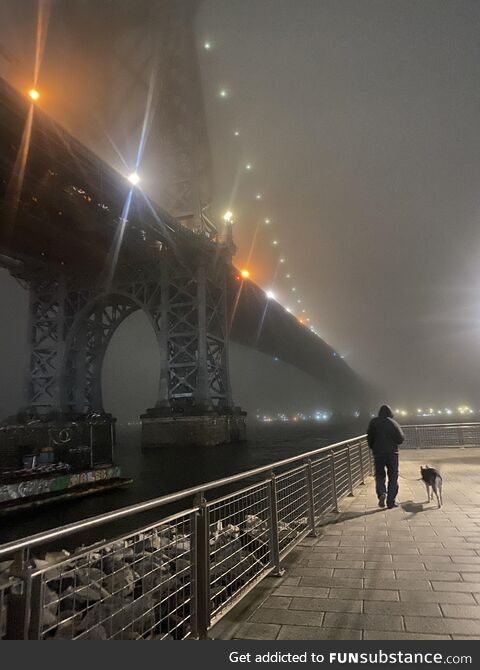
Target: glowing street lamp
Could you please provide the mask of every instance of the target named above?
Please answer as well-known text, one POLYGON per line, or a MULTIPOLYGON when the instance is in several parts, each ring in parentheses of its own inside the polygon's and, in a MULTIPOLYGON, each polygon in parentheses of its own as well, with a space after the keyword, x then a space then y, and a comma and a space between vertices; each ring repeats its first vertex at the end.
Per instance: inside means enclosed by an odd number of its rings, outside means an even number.
POLYGON ((248 279, 250 277, 250 273, 247 269, 243 269, 241 272, 241 276, 245 279, 248 279))
POLYGON ((128 179, 132 185, 136 186, 140 182, 140 178, 138 174, 135 171, 128 176, 128 179))
POLYGON ((232 211, 228 210, 224 213, 223 218, 226 224, 232 224, 233 222, 233 215, 232 211))
POLYGON ((33 101, 37 101, 39 99, 40 95, 39 91, 36 89, 33 88, 29 90, 28 94, 29 96, 33 101))

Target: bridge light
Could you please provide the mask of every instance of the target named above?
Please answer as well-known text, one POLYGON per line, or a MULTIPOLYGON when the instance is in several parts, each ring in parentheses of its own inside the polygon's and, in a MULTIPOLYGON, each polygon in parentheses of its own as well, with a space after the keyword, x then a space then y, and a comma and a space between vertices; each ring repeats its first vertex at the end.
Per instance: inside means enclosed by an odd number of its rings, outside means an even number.
POLYGON ((247 269, 243 269, 241 272, 241 276, 245 279, 248 279, 250 277, 250 273, 247 269))
POLYGON ((33 88, 29 90, 28 94, 30 98, 34 101, 38 100, 40 96, 40 94, 38 90, 33 88))
POLYGON ((233 223, 233 215, 232 211, 228 210, 224 213, 223 218, 225 222, 225 223, 229 224, 233 223))
POLYGON ((262 199, 262 195, 259 193, 257 193, 255 197, 257 199, 255 200, 260 200, 262 199))
POLYGON ((130 181, 132 185, 136 186, 140 181, 140 177, 139 176, 135 171, 128 176, 128 180, 130 181))
POLYGON ((270 290, 266 292, 266 295, 268 299, 275 300, 275 294, 270 290))
POLYGON ((234 131, 234 136, 237 137, 240 135, 240 132, 237 130, 234 131))
POLYGON ((247 163, 245 166, 245 169, 248 171, 250 171, 252 168, 253 167, 251 163, 247 163))
POLYGON ((206 50, 210 50, 212 46, 210 42, 208 41, 207 40, 204 44, 204 49, 206 50))
POLYGON ((273 240, 272 244, 275 246, 279 245, 278 244, 278 240, 273 240))
POLYGON ((266 218, 264 221, 266 225, 269 225, 271 223, 271 219, 270 218, 266 218))
POLYGON ((219 90, 219 93, 220 97, 225 99, 226 98, 228 97, 228 93, 227 89, 223 88, 219 90))

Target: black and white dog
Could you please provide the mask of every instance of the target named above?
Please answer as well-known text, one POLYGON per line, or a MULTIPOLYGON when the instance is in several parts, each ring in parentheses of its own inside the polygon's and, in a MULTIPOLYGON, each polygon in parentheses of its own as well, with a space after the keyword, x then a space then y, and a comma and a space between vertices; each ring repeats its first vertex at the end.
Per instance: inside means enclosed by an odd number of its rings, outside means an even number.
POLYGON ((421 478, 425 484, 427 491, 428 501, 429 503, 431 498, 433 501, 433 493, 435 494, 439 508, 443 505, 442 490, 442 477, 439 471, 426 465, 426 466, 420 468, 421 478))

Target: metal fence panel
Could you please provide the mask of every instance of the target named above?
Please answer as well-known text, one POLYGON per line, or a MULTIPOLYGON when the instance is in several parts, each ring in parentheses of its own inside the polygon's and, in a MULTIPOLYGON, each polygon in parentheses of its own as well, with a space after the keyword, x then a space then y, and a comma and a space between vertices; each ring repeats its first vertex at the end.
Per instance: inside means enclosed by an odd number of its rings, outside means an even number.
POLYGON ((36 639, 101 639, 126 640, 149 639, 183 639, 190 636, 191 628, 193 570, 191 534, 192 514, 186 514, 114 542, 105 543, 51 564, 57 557, 47 554, 45 561, 36 560, 36 569, 32 576, 32 600, 35 593, 39 600, 39 608, 31 610, 30 637, 36 639))

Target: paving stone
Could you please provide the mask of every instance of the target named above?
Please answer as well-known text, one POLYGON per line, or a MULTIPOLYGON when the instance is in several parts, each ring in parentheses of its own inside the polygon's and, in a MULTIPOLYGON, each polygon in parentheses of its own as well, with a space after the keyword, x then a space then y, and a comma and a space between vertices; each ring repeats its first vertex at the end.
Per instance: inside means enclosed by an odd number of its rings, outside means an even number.
POLYGON ((307 586, 292 586, 282 585, 274 591, 274 596, 298 597, 319 598, 324 598, 329 596, 329 588, 322 588, 307 586))
POLYGON ((261 607, 280 609, 288 609, 292 599, 291 597, 279 596, 270 596, 262 603, 261 607))
POLYGON ((333 559, 323 559, 315 558, 308 560, 308 567, 317 567, 334 568, 357 569, 363 569, 364 566, 364 562, 359 560, 350 560, 341 561, 333 559))
POLYGON ((365 589, 330 588, 329 598, 349 599, 358 600, 388 601, 391 602, 399 600, 399 596, 397 591, 393 590, 365 589))
MULTIPOLYGON (((390 567, 394 570, 400 570, 417 571, 422 569, 422 564, 418 562, 408 563, 404 561, 395 561, 391 563, 388 567, 390 567)), ((366 561, 364 570, 385 570, 385 564, 383 561, 382 563, 375 561, 366 561)), ((394 575, 391 576, 394 577, 394 575)))
POLYGON ((294 610, 317 611, 324 612, 328 611, 362 613, 362 600, 344 600, 333 598, 325 598, 321 599, 317 598, 302 598, 293 598, 291 603, 289 609, 294 610))
POLYGON ((275 640, 280 630, 280 625, 252 623, 247 622, 242 624, 234 630, 234 634, 232 639, 247 639, 270 640, 275 640))
POLYGON ((412 591, 407 591, 400 589, 400 601, 423 603, 468 604, 472 605, 476 603, 474 596, 470 593, 443 591, 424 591, 420 592, 412 591))
POLYGON ((434 603, 430 603, 408 602, 404 601, 396 602, 374 602, 370 601, 364 603, 364 612, 367 614, 400 615, 423 616, 442 616, 442 612, 438 604, 434 603))
POLYGON ((411 617, 406 616, 404 620, 407 631, 419 633, 428 633, 474 635, 480 635, 480 621, 467 619, 468 618, 460 619, 449 618, 411 617))
POLYGON ((415 579, 420 580, 425 579, 429 581, 462 581, 461 574, 457 571, 450 572, 448 571, 440 572, 442 571, 430 571, 426 570, 420 571, 413 571, 395 570, 395 575, 397 580, 415 579))
POLYGON ((387 617, 383 615, 363 614, 335 613, 330 612, 325 614, 324 625, 326 627, 358 629, 363 630, 380 630, 399 631, 403 630, 402 617, 395 615, 387 617))
POLYGON ((466 605, 442 604, 441 607, 445 617, 459 618, 480 619, 480 605, 466 605))
POLYGON ((429 580, 410 580, 406 579, 402 580, 376 580, 374 576, 371 578, 364 578, 364 588, 387 589, 399 590, 400 588, 406 590, 416 590, 421 591, 425 590, 427 591, 432 590, 429 580))
POLYGON ((363 587, 362 578, 339 578, 317 577, 302 577, 300 582, 302 586, 332 587, 359 588, 363 587))
POLYGON ((303 567, 298 565, 294 565, 289 569, 289 573, 293 576, 308 577, 333 577, 333 568, 309 567, 303 567))
POLYGON ((377 579, 391 579, 395 578, 394 570, 385 570, 387 569, 377 570, 374 574, 371 570, 355 569, 351 569, 335 568, 333 574, 333 578, 345 578, 343 577, 352 578, 358 578, 371 577, 373 573, 377 579))
POLYGON ((321 626, 324 618, 323 612, 310 611, 290 610, 259 608, 250 616, 250 622, 274 624, 282 624, 306 626, 321 626))
POLYGON ((350 630, 343 628, 321 628, 310 626, 294 626, 286 625, 281 627, 277 639, 282 640, 362 640, 362 630, 350 630))

